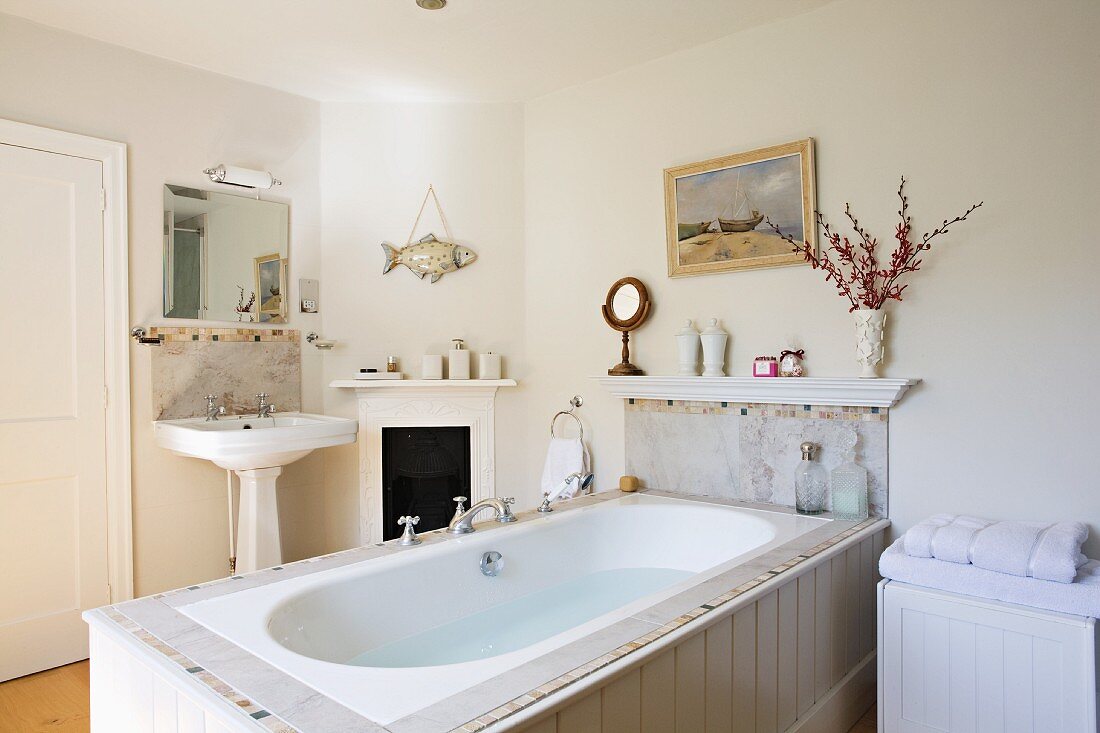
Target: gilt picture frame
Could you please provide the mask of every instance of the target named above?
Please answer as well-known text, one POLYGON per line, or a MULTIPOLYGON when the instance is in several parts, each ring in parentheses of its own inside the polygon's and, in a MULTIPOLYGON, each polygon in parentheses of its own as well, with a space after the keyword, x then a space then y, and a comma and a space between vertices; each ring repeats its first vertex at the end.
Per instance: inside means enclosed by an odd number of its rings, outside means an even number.
POLYGON ((259 322, 286 323, 286 272, 285 261, 277 251, 271 254, 254 258, 255 280, 255 291, 258 304, 259 322))
POLYGON ((769 220, 797 241, 808 241, 816 252, 818 247, 815 217, 816 197, 813 137, 801 140, 666 169, 664 175, 668 277, 681 277, 760 268, 806 264, 804 257, 796 252, 768 224, 769 220))

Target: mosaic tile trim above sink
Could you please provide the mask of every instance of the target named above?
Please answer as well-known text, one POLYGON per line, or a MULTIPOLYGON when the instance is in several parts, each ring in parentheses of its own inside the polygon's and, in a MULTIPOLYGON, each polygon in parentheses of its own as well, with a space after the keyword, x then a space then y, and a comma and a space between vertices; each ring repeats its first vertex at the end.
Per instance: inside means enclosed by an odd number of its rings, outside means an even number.
POLYGON ((158 339, 163 342, 215 341, 228 342, 299 342, 299 331, 288 329, 224 328, 202 327, 155 327, 149 328, 148 337, 158 339))

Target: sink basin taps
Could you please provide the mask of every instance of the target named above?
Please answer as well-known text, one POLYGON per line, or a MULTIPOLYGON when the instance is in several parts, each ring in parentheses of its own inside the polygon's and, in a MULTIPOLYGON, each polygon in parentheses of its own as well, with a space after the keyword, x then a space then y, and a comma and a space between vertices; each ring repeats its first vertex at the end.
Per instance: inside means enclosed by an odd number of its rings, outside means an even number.
POLYGON ((276 406, 267 402, 268 393, 261 393, 256 396, 258 403, 257 417, 262 418, 271 417, 276 411, 276 406))
POLYGON ((226 413, 226 407, 223 405, 220 406, 216 404, 217 396, 210 394, 205 397, 207 403, 206 408, 206 421, 216 421, 220 416, 224 416, 226 413))
POLYGON ((514 521, 514 518, 507 503, 501 499, 490 497, 477 502, 464 512, 454 517, 448 526, 448 532, 455 534, 464 534, 476 531, 472 525, 474 517, 484 509, 493 509, 496 520, 505 522, 514 521))

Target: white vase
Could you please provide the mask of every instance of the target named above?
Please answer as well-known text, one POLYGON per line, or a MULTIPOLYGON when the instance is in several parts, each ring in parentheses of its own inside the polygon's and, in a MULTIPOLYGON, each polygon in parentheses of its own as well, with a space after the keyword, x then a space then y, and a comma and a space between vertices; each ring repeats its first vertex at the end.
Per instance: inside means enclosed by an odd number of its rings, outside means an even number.
POLYGON ((729 334, 719 327, 717 319, 711 318, 708 326, 701 334, 704 370, 703 377, 719 377, 724 376, 724 361, 726 344, 729 334))
POLYGON ((698 366, 701 342, 699 333, 693 326, 691 320, 686 320, 683 328, 677 333, 676 337, 678 352, 678 360, 679 368, 677 373, 681 376, 699 376, 698 366))
POLYGON ((883 334, 886 318, 885 311, 876 309, 859 309, 853 312, 856 332, 856 358, 861 367, 860 378, 878 378, 877 368, 884 358, 883 334))

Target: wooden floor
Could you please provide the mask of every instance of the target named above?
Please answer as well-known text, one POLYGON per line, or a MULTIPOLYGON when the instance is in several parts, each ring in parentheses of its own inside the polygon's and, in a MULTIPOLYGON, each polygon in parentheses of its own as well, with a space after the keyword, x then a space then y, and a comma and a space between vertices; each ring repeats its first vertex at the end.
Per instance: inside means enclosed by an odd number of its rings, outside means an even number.
POLYGON ((84 661, 30 675, 0 684, 0 733, 82 733, 90 730, 88 661, 84 661))
MULTIPOLYGON (((0 684, 0 733, 83 733, 90 730, 89 714, 88 665, 85 661, 46 671, 0 684)), ((876 733, 876 707, 872 708, 848 733, 876 733)))
POLYGON ((852 727, 849 733, 877 733, 877 706, 872 706, 870 710, 858 721, 856 725, 852 727))

